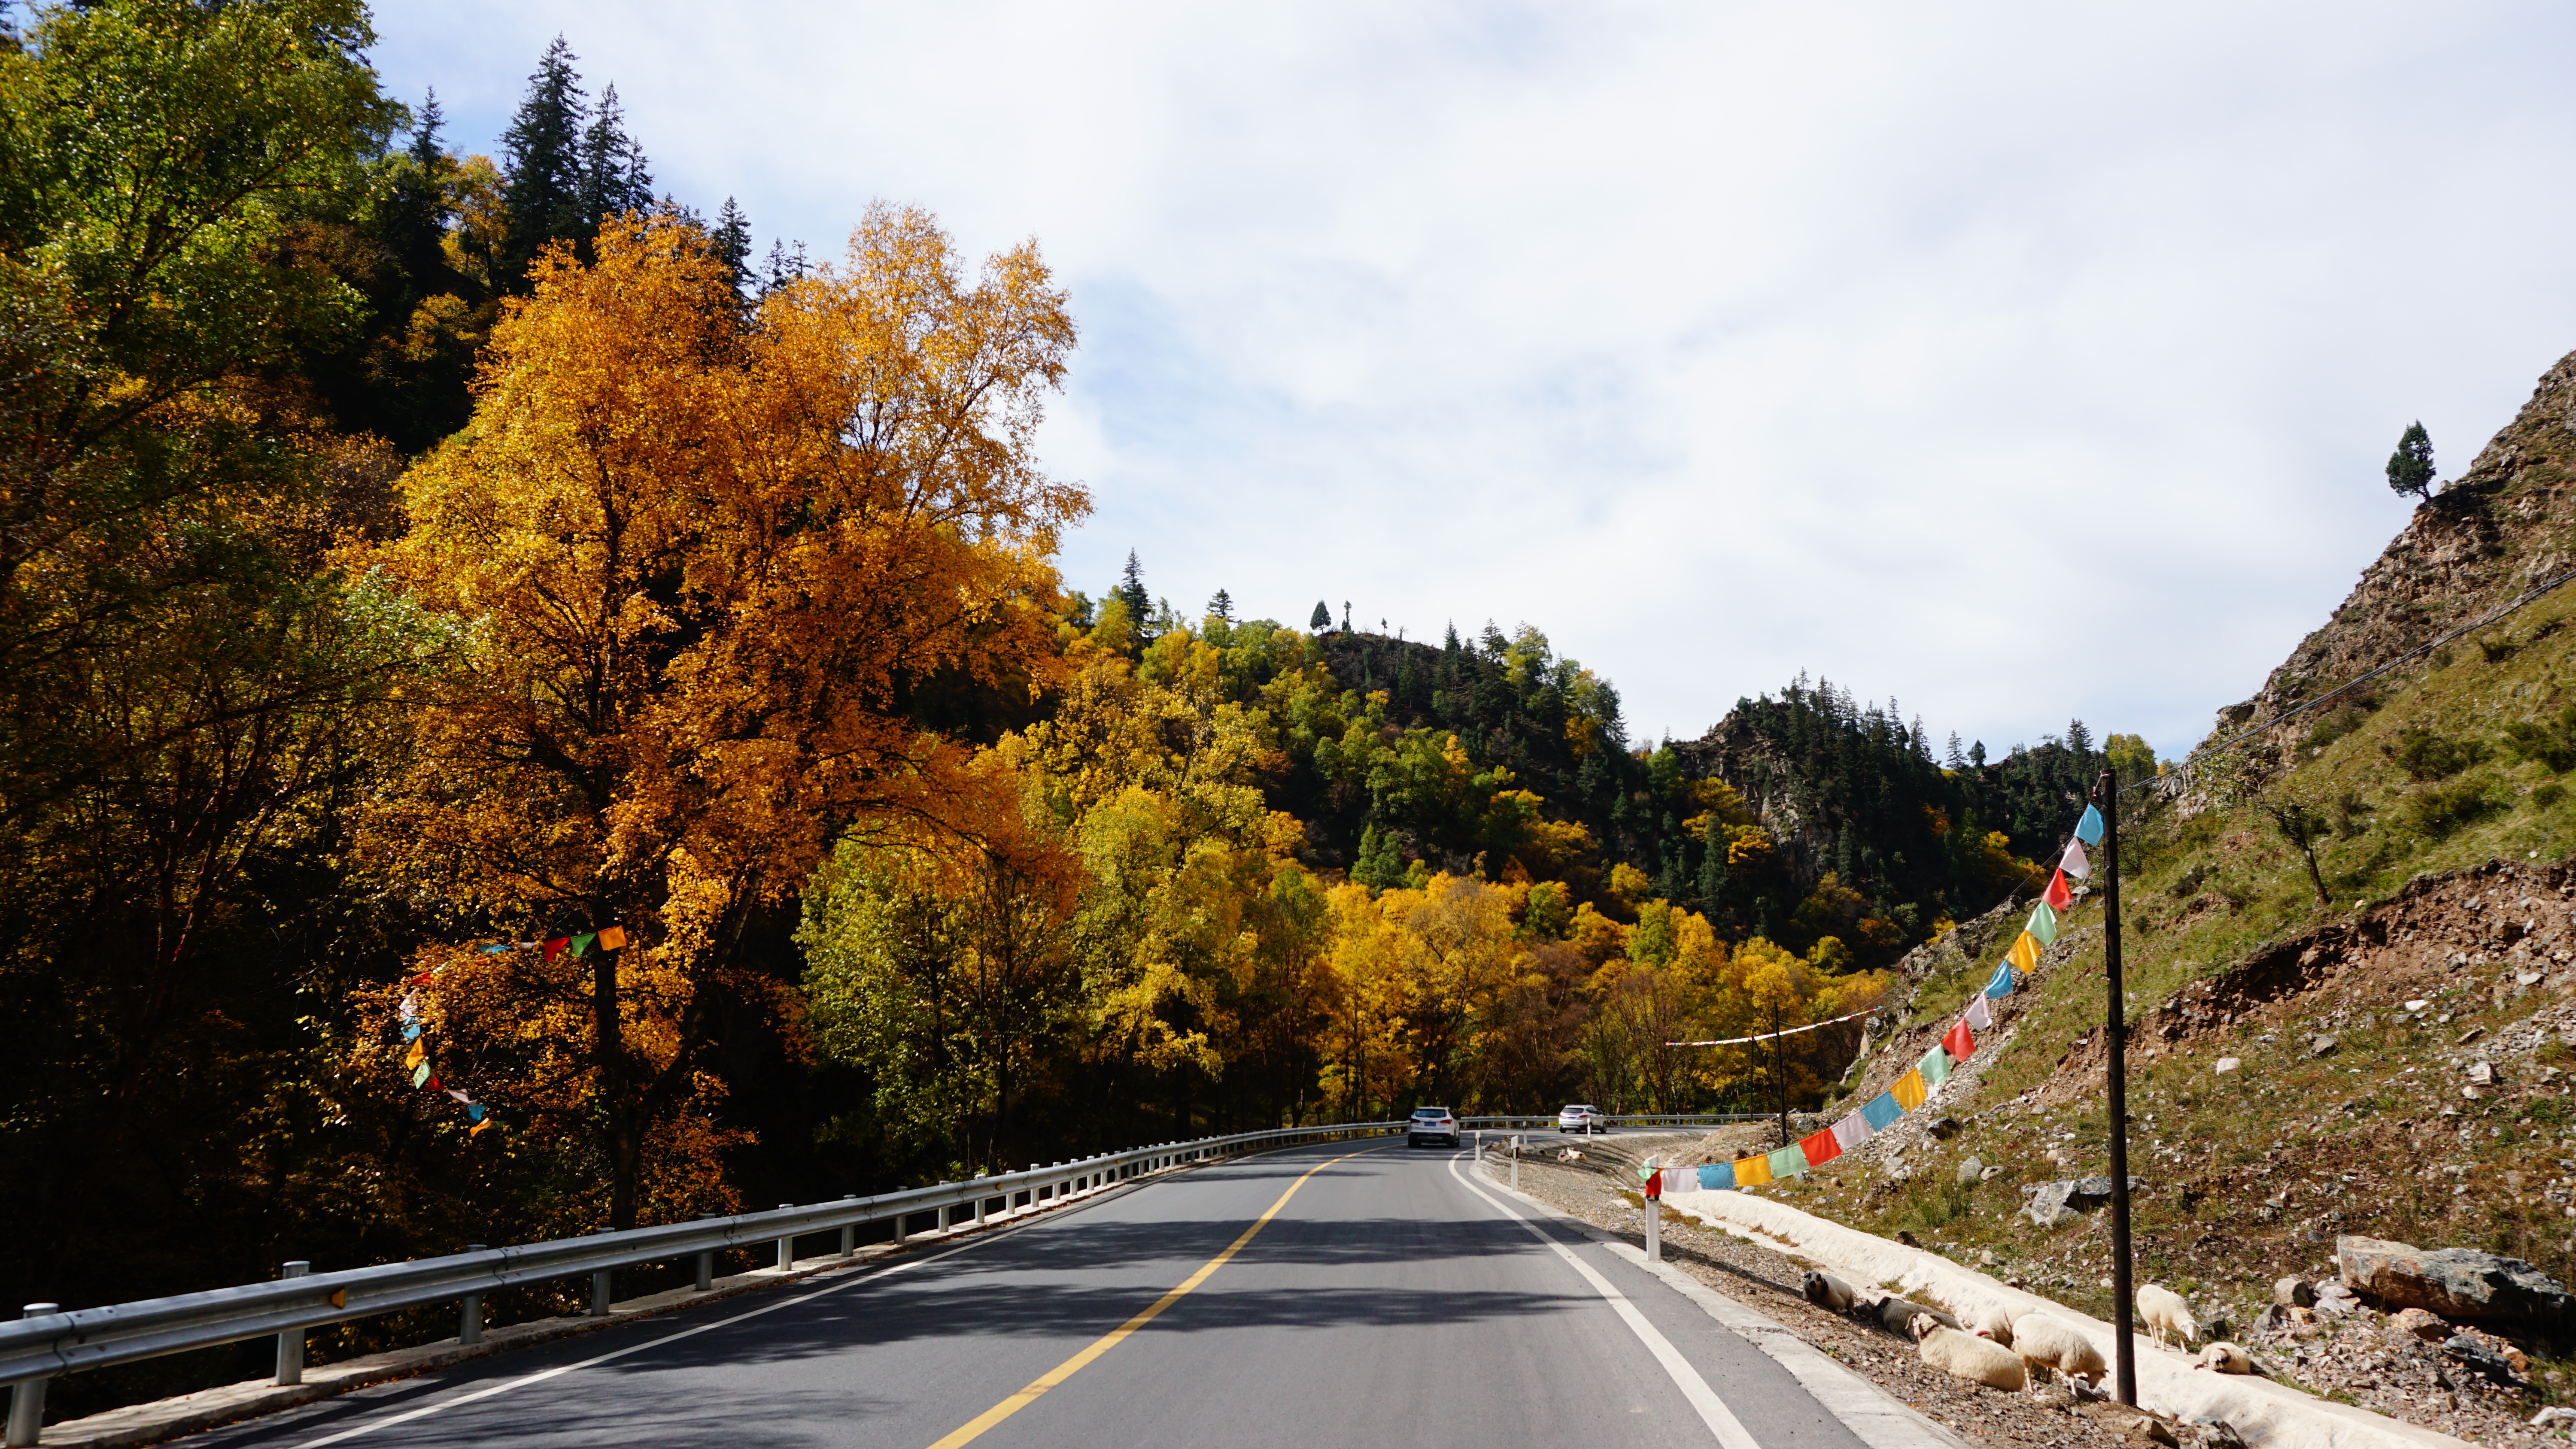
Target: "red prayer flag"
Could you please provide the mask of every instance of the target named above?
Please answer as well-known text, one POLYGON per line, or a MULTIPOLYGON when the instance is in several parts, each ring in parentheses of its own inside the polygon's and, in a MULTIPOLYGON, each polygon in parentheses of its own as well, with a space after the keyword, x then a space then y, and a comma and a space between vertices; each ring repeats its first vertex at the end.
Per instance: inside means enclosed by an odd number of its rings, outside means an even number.
POLYGON ((442 1084, 439 1078, 432 1076, 421 1090, 437 1092, 442 1090, 442 1084))
POLYGON ((1959 1020, 1941 1042, 1943 1048, 1955 1061, 1965 1061, 1974 1050, 1974 1042, 1967 1020, 1959 1020))
POLYGON ((543 959, 550 964, 569 946, 570 937, 558 937, 546 940, 543 944, 543 959))
POLYGON ((1843 1149, 1829 1127, 1801 1140, 1799 1146, 1810 1167, 1819 1166, 1840 1155, 1843 1149))
POLYGON ((2071 907, 2073 898, 2062 869, 2054 872, 2043 897, 2053 910, 2063 912, 2071 907))

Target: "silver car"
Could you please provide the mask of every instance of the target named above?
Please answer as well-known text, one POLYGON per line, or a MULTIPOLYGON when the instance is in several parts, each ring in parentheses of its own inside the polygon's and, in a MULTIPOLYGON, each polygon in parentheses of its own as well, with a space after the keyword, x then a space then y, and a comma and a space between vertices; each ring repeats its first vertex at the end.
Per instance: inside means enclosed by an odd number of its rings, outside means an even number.
POLYGON ((1596 1108, 1587 1104, 1569 1104, 1561 1109, 1558 1120, 1560 1132, 1579 1132, 1589 1135, 1607 1133, 1607 1117, 1596 1108))
POLYGON ((1426 1140, 1437 1139, 1447 1146, 1456 1147, 1460 1141, 1457 1119, 1446 1107, 1422 1107, 1416 1109, 1407 1125, 1408 1147, 1418 1147, 1426 1140))

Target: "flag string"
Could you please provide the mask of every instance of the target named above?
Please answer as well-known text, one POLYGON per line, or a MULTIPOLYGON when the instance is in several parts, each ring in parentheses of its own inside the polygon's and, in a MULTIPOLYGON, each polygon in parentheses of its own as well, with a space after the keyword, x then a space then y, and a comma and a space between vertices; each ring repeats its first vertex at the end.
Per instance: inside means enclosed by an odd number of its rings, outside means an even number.
MULTIPOLYGON (((440 966, 410 977, 396 1011, 402 1043, 401 1064, 415 1090, 441 1094, 451 1099, 463 1109, 471 1137, 496 1124, 485 1104, 477 1101, 469 1090, 449 1085, 436 1069, 421 1017, 420 988, 434 985, 448 968, 440 966)), ((609 925, 592 932, 537 940, 488 944, 479 949, 483 955, 499 955, 514 949, 540 949, 549 964, 567 952, 579 959, 593 949, 622 950, 628 942, 621 926, 609 925)))

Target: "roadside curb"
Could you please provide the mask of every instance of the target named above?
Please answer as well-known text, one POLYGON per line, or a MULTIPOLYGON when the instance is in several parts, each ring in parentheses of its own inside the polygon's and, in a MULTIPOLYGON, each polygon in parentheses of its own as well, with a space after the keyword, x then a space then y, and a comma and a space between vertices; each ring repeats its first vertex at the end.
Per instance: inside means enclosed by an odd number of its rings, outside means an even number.
POLYGON ((1786 1325, 1697 1281, 1669 1263, 1647 1263, 1641 1249, 1498 1179, 1489 1160, 1476 1164, 1479 1176, 1491 1188, 1552 1219, 1567 1224, 1629 1263, 1657 1276, 1721 1324, 1782 1365, 1823 1409, 1872 1449, 1973 1449, 1968 1441, 1904 1403, 1811 1344, 1786 1325))

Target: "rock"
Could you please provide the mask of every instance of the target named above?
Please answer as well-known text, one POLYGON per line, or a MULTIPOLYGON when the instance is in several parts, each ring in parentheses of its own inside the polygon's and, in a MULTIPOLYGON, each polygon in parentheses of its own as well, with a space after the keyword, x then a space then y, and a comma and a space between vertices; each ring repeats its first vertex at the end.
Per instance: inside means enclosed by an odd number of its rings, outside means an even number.
POLYGON ((2532 1426, 2543 1427, 2560 1424, 2576 1425, 2576 1409, 2559 1406, 2549 1406, 2538 1410, 2529 1422, 2532 1426))
POLYGON ((2404 1003, 2404 1010, 2408 1012, 2421 1012, 2431 1004, 2427 999, 2410 999, 2404 1003))
POLYGON ((1947 1139, 1957 1133, 1960 1125, 1955 1118, 1945 1115, 1932 1119, 1926 1126, 1926 1131, 1937 1139, 1947 1139))
POLYGON ((2493 1065, 2485 1061, 2479 1061, 2470 1065, 2466 1072, 2467 1080, 2472 1084, 2479 1086, 2489 1086, 2494 1084, 2496 1077, 2493 1065))
POLYGON ((2004 1170, 2001 1164, 1986 1166, 1980 1174, 1980 1180, 1990 1180, 1994 1177, 2000 1175, 2004 1170))
POLYGON ((2405 1333, 2428 1342, 2438 1343, 2451 1336, 2451 1326, 2438 1316, 2420 1307, 2410 1307, 2402 1310, 2390 1319, 2388 1327, 2391 1331, 2405 1333))
POLYGON ((1966 1185, 1982 1181, 1985 1171, 1985 1165, 1973 1155, 1961 1160, 1956 1170, 1956 1179, 1959 1184, 1966 1185))
POLYGON ((2124 1427, 2125 1436, 2136 1442, 2160 1444, 2171 1449, 2179 1449, 2179 1439, 2172 1427, 2160 1420, 2146 1415, 2136 1415, 2124 1427))
POLYGON ((2418 1306, 2449 1320, 2496 1321, 2527 1324, 2555 1334, 2576 1323, 2576 1295, 2529 1263, 2460 1247, 2427 1251, 2403 1243, 2344 1234, 2335 1243, 2342 1282, 2394 1309, 2418 1306))
POLYGON ((2278 1279, 2273 1287, 2273 1303, 2287 1307, 2311 1307, 2316 1301, 2315 1286, 2307 1280, 2294 1276, 2278 1279))
POLYGON ((2190 1421, 2189 1427, 2197 1431, 2200 1449, 2246 1449, 2245 1441, 2228 1421, 2211 1417, 2199 1417, 2190 1421))
POLYGON ((2329 1280, 2316 1286, 2314 1308, 2318 1315, 2328 1317, 2340 1316, 2360 1309, 2362 1305, 2349 1287, 2341 1282, 2329 1280))
POLYGON ((2308 1048, 2311 1056, 2320 1057, 2330 1054, 2335 1050, 2338 1044, 2337 1038, 2329 1035, 2317 1034, 2308 1038, 2308 1048))
MULTIPOLYGON (((2090 1210, 2107 1204, 2112 1198, 2113 1184, 2109 1176, 2095 1175, 2077 1179, 2065 1179, 2024 1189, 2031 1199, 2022 1211, 2034 1223, 2043 1227, 2052 1227, 2075 1220, 2076 1210, 2090 1210)), ((2143 1186, 2143 1180, 2132 1173, 2128 1183, 2133 1193, 2143 1186)))
POLYGON ((2213 1066, 2213 1072, 2219 1074, 2229 1073, 2235 1071, 2242 1065, 2241 1059, 2233 1057, 2220 1057, 2213 1066))
POLYGON ((2538 984, 2543 978, 2544 973, 2537 971, 2520 972, 2515 976, 2516 985, 2526 987, 2538 984))
POLYGON ((2484 1026, 2473 1026, 2455 1039, 2455 1045, 2464 1045, 2485 1034, 2484 1026))
POLYGON ((2507 1388, 2520 1388, 2521 1383, 2507 1359, 2471 1338, 2456 1335, 2443 1342, 2442 1351, 2444 1356, 2507 1388))

